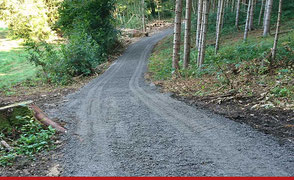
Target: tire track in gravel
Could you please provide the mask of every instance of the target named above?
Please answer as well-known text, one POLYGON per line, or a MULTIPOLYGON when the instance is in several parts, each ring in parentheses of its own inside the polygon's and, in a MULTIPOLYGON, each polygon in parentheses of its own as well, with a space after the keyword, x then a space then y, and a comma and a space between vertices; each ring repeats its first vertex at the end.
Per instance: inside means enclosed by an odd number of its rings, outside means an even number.
POLYGON ((129 47, 124 54, 103 75, 89 83, 77 93, 69 96, 69 102, 64 105, 55 116, 65 116, 64 120, 68 122, 69 135, 67 137, 67 142, 64 152, 64 175, 75 176, 211 176, 285 176, 294 175, 294 166, 293 146, 280 146, 274 138, 256 131, 246 125, 240 124, 209 112, 191 107, 164 94, 159 93, 155 87, 146 83, 143 76, 147 68, 147 60, 155 44, 166 35, 171 34, 173 30, 167 30, 151 37, 147 37, 129 47))

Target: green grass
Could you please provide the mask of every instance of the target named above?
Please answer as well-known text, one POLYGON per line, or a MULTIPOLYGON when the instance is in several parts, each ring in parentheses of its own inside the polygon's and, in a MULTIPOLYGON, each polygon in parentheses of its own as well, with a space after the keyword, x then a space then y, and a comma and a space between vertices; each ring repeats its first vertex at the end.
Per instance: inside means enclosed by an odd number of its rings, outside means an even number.
MULTIPOLYGON (((222 42, 221 47, 218 54, 215 56, 214 47, 212 46, 208 46, 206 52, 204 67, 200 73, 196 65, 196 60, 197 54, 193 48, 191 54, 191 67, 187 70, 180 70, 182 73, 182 75, 198 77, 199 73, 203 74, 208 73, 215 73, 219 71, 218 65, 225 66, 228 64, 237 64, 242 62, 246 62, 250 61, 254 59, 262 59, 267 56, 269 52, 273 45, 274 36, 270 36, 266 38, 250 36, 246 43, 241 40, 237 40, 227 39, 222 42)), ((172 37, 168 37, 159 43, 156 49, 155 53, 153 53, 150 59, 149 70, 153 75, 154 80, 166 80, 171 78, 173 69, 171 68, 172 60, 172 37)), ((293 52, 287 51, 285 47, 289 47, 293 49, 294 45, 294 31, 290 32, 290 33, 281 35, 278 45, 276 61, 286 61, 290 62, 290 63, 294 61, 293 52)), ((181 46, 181 53, 180 51, 181 58, 180 65, 182 68, 183 50, 183 46, 181 46)))
POLYGON ((0 28, 0 83, 0 91, 7 90, 13 86, 20 83, 25 82, 25 81, 35 79, 36 75, 37 69, 34 65, 29 62, 28 62, 26 58, 27 54, 24 47, 20 46, 20 41, 12 40, 8 39, 7 36, 7 32, 8 30, 4 28, 0 28))
MULTIPOLYGON (((197 67, 196 62, 197 54, 193 48, 191 52, 191 60, 190 67, 186 70, 180 69, 181 78, 173 79, 172 58, 173 37, 166 38, 158 44, 150 58, 148 67, 152 80, 159 81, 163 85, 164 89, 182 95, 200 96, 215 95, 216 93, 225 94, 231 91, 235 92, 241 97, 261 96, 259 94, 267 94, 267 99, 263 102, 269 104, 273 103, 274 107, 278 107, 286 109, 294 108, 293 104, 294 100, 294 88, 293 84, 294 72, 294 31, 287 33, 281 35, 279 40, 276 59, 271 65, 270 61, 266 58, 270 53, 271 48, 273 47, 274 37, 270 36, 265 38, 261 37, 259 31, 250 33, 250 37, 245 43, 242 39, 237 39, 234 37, 223 38, 220 50, 216 56, 213 45, 207 47, 204 65, 200 71, 197 67), (263 60, 265 66, 261 66, 263 60)), ((183 48, 181 48, 180 55, 181 56, 180 67, 183 65, 183 48)))

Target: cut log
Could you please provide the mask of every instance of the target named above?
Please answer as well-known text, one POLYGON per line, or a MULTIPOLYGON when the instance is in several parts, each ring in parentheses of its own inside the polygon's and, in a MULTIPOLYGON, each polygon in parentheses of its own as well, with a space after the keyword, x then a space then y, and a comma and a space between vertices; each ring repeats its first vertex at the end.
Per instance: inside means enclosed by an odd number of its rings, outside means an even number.
POLYGON ((33 111, 34 113, 34 117, 43 124, 47 126, 51 126, 53 128, 57 131, 60 132, 65 133, 67 132, 65 128, 62 127, 58 124, 47 117, 41 109, 37 106, 33 104, 29 106, 33 111))

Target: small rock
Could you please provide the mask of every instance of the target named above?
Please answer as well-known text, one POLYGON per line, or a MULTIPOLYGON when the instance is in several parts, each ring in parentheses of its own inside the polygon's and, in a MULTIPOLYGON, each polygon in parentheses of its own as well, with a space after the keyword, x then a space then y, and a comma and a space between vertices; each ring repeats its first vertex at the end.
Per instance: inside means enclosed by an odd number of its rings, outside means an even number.
POLYGON ((55 142, 53 143, 55 144, 58 145, 56 144, 61 144, 63 142, 58 140, 55 142))
POLYGON ((59 164, 57 164, 55 165, 49 169, 49 171, 47 175, 53 177, 51 176, 55 176, 55 177, 60 175, 60 172, 58 168, 59 166, 59 164))

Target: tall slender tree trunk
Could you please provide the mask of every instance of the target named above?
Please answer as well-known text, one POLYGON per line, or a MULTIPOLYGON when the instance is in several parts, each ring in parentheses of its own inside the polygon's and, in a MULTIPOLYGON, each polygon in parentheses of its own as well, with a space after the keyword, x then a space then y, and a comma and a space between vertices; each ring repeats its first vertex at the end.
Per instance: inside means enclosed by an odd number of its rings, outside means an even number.
POLYGON ((253 1, 254 0, 249 0, 248 5, 247 11, 247 15, 245 27, 244 36, 244 41, 247 39, 248 35, 249 27, 250 15, 251 5, 253 1))
POLYGON ((160 14, 160 10, 161 0, 158 0, 157 2, 157 6, 158 16, 158 20, 162 19, 161 18, 160 14))
POLYGON ((264 10, 263 21, 263 27, 264 29, 265 21, 265 17, 267 12, 267 8, 268 0, 265 0, 264 10))
MULTIPOLYGON (((196 42, 195 47, 197 51, 200 43, 200 41, 201 28, 202 22, 202 16, 203 12, 202 14, 203 8, 203 0, 198 0, 198 6, 197 21, 197 25, 196 38, 196 42)), ((199 51, 198 52, 199 54, 199 51)))
MULTIPOLYGON (((221 4, 221 0, 218 0, 217 13, 216 17, 217 15, 216 20, 216 22, 217 22, 218 22, 221 14, 220 11, 221 7, 220 9, 221 4)), ((216 23, 216 30, 218 25, 217 23, 216 23)))
POLYGON ((273 0, 266 0, 268 1, 266 7, 266 13, 264 19, 265 17, 264 23, 264 27, 263 36, 265 36, 269 35, 270 31, 270 27, 271 13, 273 2, 273 0))
POLYGON ((261 3, 261 7, 258 21, 258 26, 259 26, 261 22, 261 18, 263 13, 264 5, 264 1, 266 0, 262 0, 261 3))
POLYGON ((186 6, 185 23, 185 28, 184 45, 184 54, 183 65, 185 69, 188 68, 190 61, 190 50, 191 38, 190 34, 191 28, 191 16, 192 0, 186 0, 186 6))
POLYGON ((141 1, 142 11, 142 30, 145 34, 146 30, 145 15, 145 0, 143 0, 141 1))
POLYGON ((254 11, 255 5, 254 0, 250 3, 253 3, 251 5, 250 12, 249 27, 248 26, 249 30, 250 31, 254 29, 253 25, 254 21, 254 11))
MULTIPOLYGON (((221 13, 221 17, 222 15, 221 20, 222 20, 221 25, 221 31, 223 29, 224 21, 224 13, 225 12, 221 13)), ((226 10, 225 5, 223 9, 225 10, 225 8, 226 10)))
POLYGON ((198 4, 194 2, 196 1, 192 0, 192 10, 193 14, 196 14, 196 8, 198 7, 194 7, 198 4))
POLYGON ((237 1, 233 0, 232 1, 231 8, 231 12, 234 12, 235 6, 235 2, 237 1))
POLYGON ((198 55, 198 64, 199 68, 201 68, 203 64, 205 57, 206 41, 207 30, 208 24, 209 7, 209 0, 204 0, 203 3, 203 10, 204 14, 202 19, 203 19, 202 27, 200 28, 202 28, 201 43, 200 53, 198 55))
POLYGON ((231 1, 227 0, 226 0, 225 7, 226 8, 230 7, 229 6, 229 2, 231 1))
POLYGON ((216 6, 216 0, 212 0, 212 11, 215 12, 216 6))
POLYGON ((236 9, 236 16, 235 25, 238 30, 239 28, 239 22, 240 8, 240 1, 242 0, 237 0, 236 9))
POLYGON ((223 20, 222 22, 224 10, 224 0, 219 0, 221 1, 220 8, 220 17, 217 23, 216 36, 216 40, 215 51, 216 55, 219 49, 219 46, 220 36, 222 24, 223 20))
POLYGON ((172 67, 177 71, 179 68, 179 63, 180 55, 179 55, 181 39, 181 29, 182 11, 182 0, 176 0, 175 11, 175 17, 174 34, 173 48, 173 52, 172 67))
POLYGON ((277 45, 279 37, 280 23, 282 11, 282 0, 280 0, 279 3, 279 9, 277 23, 276 31, 275 36, 274 43, 272 51, 272 60, 270 61, 274 61, 276 57, 277 45))

